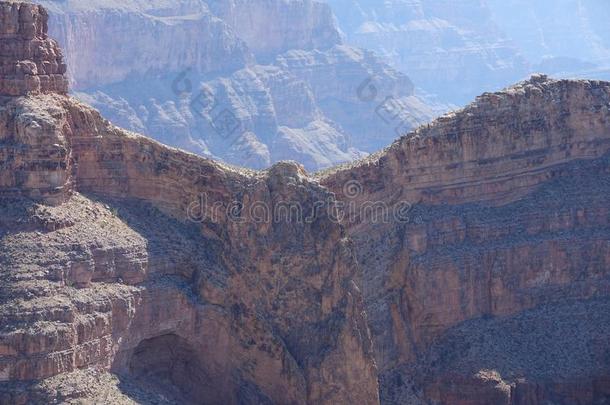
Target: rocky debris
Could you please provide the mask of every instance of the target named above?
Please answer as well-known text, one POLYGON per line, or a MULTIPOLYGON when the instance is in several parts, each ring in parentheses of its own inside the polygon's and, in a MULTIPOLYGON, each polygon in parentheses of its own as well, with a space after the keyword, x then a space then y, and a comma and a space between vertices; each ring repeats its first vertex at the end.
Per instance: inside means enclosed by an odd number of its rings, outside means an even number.
POLYGON ((18 2, 2 2, 0 13, 0 45, 2 52, 0 59, 0 74, 3 78, 0 82, 0 96, 14 96, 44 93, 56 93, 65 94, 68 90, 67 80, 64 75, 66 67, 62 59, 62 54, 56 42, 47 36, 48 15, 45 9, 33 4, 18 2))
POLYGON ((496 403, 595 403, 610 396, 610 368, 607 361, 608 347, 603 342, 610 331, 609 301, 607 297, 597 299, 567 302, 556 305, 543 305, 508 319, 480 319, 469 321, 451 330, 429 350, 424 361, 428 369, 433 370, 425 383, 427 396, 442 403, 472 403, 473 396, 478 395, 475 403, 483 404, 496 403))

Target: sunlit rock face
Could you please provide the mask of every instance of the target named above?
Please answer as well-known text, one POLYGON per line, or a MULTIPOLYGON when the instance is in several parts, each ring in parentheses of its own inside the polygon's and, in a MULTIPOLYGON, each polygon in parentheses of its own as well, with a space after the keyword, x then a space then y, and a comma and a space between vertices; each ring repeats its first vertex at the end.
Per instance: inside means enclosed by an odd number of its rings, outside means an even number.
MULTIPOLYGON (((310 175, 300 163, 281 162, 262 172, 235 168, 170 147, 112 125, 95 110, 66 95, 64 88, 29 91, 0 98, 0 403, 251 404, 543 404, 605 403, 610 395, 610 243, 610 83, 591 80, 556 80, 538 74, 501 92, 483 94, 465 109, 448 114, 398 139, 385 150, 353 164, 310 175)), ((289 114, 288 95, 276 89, 277 81, 297 86, 280 66, 308 82, 323 57, 371 59, 338 45, 326 51, 288 52, 277 58, 278 66, 250 66, 235 72, 235 81, 211 80, 207 91, 231 95, 262 78, 275 90, 278 115, 286 126, 302 124, 301 117, 289 114)), ((0 20, 20 22, 0 26, 0 37, 8 38, 16 25, 39 27, 25 48, 47 41, 44 10, 24 3, 0 2, 0 20), (32 20, 12 19, 14 9, 32 12, 32 20)), ((311 100, 333 94, 315 86, 296 100, 308 117, 319 114, 311 100)), ((355 99, 368 103, 388 88, 367 81, 355 99)), ((18 88, 19 79, 10 72, 0 78, 9 88, 18 88)), ((24 59, 19 52, 2 61, 9 67, 24 59)), ((400 86, 410 95, 411 82, 400 79, 400 86)), ((9 49, 23 38, 13 37, 6 43, 9 49)), ((58 66, 63 63, 60 52, 53 55, 58 66)))
POLYGON ((68 91, 67 81, 63 75, 66 71, 66 66, 62 61, 62 54, 56 42, 47 36, 48 14, 44 8, 31 4, 14 3, 4 2, 0 11, 2 18, 1 22, 0 43, 3 52, 0 56, 0 69, 3 79, 0 83, 0 96, 13 96, 55 92, 64 94, 68 91))
POLYGON ((263 169, 282 159, 295 160, 314 170, 357 159, 381 148, 397 136, 445 111, 447 107, 414 96, 408 76, 391 69, 372 53, 343 45, 329 6, 317 1, 221 1, 183 0, 176 2, 124 2, 71 0, 66 2, 41 1, 50 10, 51 33, 64 46, 75 96, 97 108, 112 121, 130 130, 145 133, 166 144, 242 166, 263 169), (376 112, 388 96, 400 103, 399 118, 390 123, 376 112), (358 96, 370 85, 379 89, 375 98, 358 96))
MULTIPOLYGON (((23 194, 36 197, 61 198, 71 187, 69 177, 70 164, 65 137, 60 128, 54 128, 51 123, 53 116, 62 115, 60 110, 44 111, 38 104, 25 102, 19 107, 6 102, 0 110, 0 116, 3 123, 0 132, 2 171, 0 173, 1 195, 19 195, 23 194)), ((68 82, 65 76, 66 66, 63 62, 61 51, 56 42, 47 35, 48 16, 46 10, 40 6, 18 2, 1 2, 0 7, 0 44, 2 51, 0 58, 0 99, 7 100, 20 96, 48 94, 46 93, 66 94, 68 90, 68 82)))
MULTIPOLYGON (((280 163, 265 172, 241 171, 161 144, 114 126, 96 111, 59 91, 0 97, 1 158, 0 203, 0 403, 21 404, 71 401, 124 403, 251 404, 293 404, 378 403, 377 372, 361 294, 357 286, 358 270, 353 249, 340 224, 321 211, 308 222, 293 217, 275 221, 255 221, 252 205, 261 204, 276 213, 288 202, 309 213, 319 200, 333 202, 333 194, 308 177, 300 164, 280 163), (243 211, 230 209, 240 198, 243 211)), ((34 10, 32 27, 41 27, 27 45, 31 47, 47 36, 43 9, 24 4, 0 2, 1 21, 5 21, 15 7, 20 13, 34 10)), ((20 79, 9 74, 0 79, 10 83, 20 79)), ((5 36, 11 25, 1 25, 0 36, 5 36)))
POLYGON ((499 93, 486 93, 463 110, 443 117, 394 143, 388 150, 353 166, 329 172, 320 180, 356 212, 369 217, 356 216, 345 225, 355 244, 358 260, 363 269, 362 287, 380 374, 382 403, 396 403, 541 404, 546 402, 569 404, 578 399, 590 404, 607 399, 610 371, 606 359, 610 349, 605 338, 609 327, 610 262, 609 189, 610 111, 610 86, 607 82, 552 80, 544 76, 537 76, 499 93), (370 203, 378 201, 391 210, 386 220, 371 220, 370 203), (350 193, 345 184, 358 184, 357 193, 350 193))

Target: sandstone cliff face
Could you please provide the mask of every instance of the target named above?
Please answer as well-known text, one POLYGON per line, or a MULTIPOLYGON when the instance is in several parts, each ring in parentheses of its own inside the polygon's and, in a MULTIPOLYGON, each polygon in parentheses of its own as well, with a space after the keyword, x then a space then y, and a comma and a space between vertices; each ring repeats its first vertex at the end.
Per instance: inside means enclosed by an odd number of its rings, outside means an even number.
MULTIPOLYGON (((604 403, 610 395, 609 344, 610 274, 609 213, 610 83, 558 80, 535 76, 502 92, 482 95, 470 106, 418 129, 368 159, 311 177, 297 164, 281 163, 261 172, 233 168, 171 148, 113 126, 92 109, 60 93, 0 97, 0 157, 0 320, 0 403, 100 402, 125 403, 283 403, 545 404, 604 403), (336 216, 339 207, 348 207, 354 215, 336 216), (390 211, 377 217, 370 203, 390 211)), ((258 73, 268 81, 288 79, 272 68, 258 73)), ((45 14, 38 8, 31 24, 41 25, 45 14)), ((306 97, 300 101, 312 115, 317 114, 306 97)), ((298 62, 290 68, 309 74, 298 62)))
MULTIPOLYGON (((0 211, 0 270, 3 282, 0 291, 0 403, 16 403, 113 400, 117 402, 224 403, 378 403, 378 391, 375 366, 361 295, 354 281, 357 277, 353 247, 344 237, 342 227, 321 214, 310 221, 257 221, 251 204, 263 203, 272 210, 289 203, 311 208, 315 202, 333 198, 328 191, 306 177, 297 164, 280 164, 263 173, 238 171, 115 128, 95 111, 61 94, 2 98, 2 199, 0 211)), ((34 13, 34 26, 43 21, 43 13, 34 13)))
POLYGON ((47 36, 47 29, 48 15, 44 9, 36 5, 4 2, 0 11, 2 28, 0 39, 2 50, 0 58, 0 73, 3 79, 0 83, 0 96, 15 96, 33 93, 67 93, 67 81, 63 75, 66 70, 66 65, 61 61, 62 55, 56 42, 47 36))
POLYGON ((607 398, 608 366, 604 361, 609 349, 603 337, 609 320, 604 309, 609 293, 608 150, 610 146, 610 84, 592 81, 556 81, 539 75, 504 92, 484 95, 464 110, 440 119, 395 142, 385 152, 352 167, 327 174, 321 181, 345 200, 359 207, 379 200, 391 206, 405 200, 414 206, 402 220, 374 221, 356 218, 347 224, 363 271, 363 290, 381 376, 382 400, 389 403, 408 401, 438 401, 442 403, 569 403, 576 398, 584 404, 607 398), (360 194, 346 197, 343 189, 345 182, 357 182, 360 194), (589 342, 585 353, 579 344, 589 342), (478 319, 469 325, 463 321, 478 319))

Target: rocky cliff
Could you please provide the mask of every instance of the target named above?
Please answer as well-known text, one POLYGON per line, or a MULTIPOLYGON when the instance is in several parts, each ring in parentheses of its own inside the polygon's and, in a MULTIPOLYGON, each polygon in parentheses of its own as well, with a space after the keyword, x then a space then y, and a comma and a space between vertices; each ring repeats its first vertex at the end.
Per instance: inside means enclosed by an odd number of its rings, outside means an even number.
MULTIPOLYGON (((445 116, 397 140, 387 149, 359 162, 310 176, 296 163, 280 163, 265 171, 238 169, 171 148, 114 126, 92 109, 60 92, 18 94, 0 97, 0 278, 0 403, 234 403, 541 404, 605 403, 610 399, 610 277, 609 168, 610 160, 610 82, 572 81, 536 76, 501 92, 484 94, 463 110, 445 116)), ((19 11, 0 17, 16 26, 22 9, 33 13, 27 28, 35 32, 34 43, 45 38, 43 9, 22 3, 7 3, 19 11)), ((303 59, 281 62, 306 76, 303 59)), ((269 69, 266 77, 282 80, 269 69)))
POLYGON ((414 95, 409 80, 405 75, 390 68, 371 53, 343 45, 329 6, 315 1, 213 1, 193 0, 140 2, 132 1, 117 3, 109 0, 56 2, 43 0, 42 4, 50 9, 52 34, 64 46, 76 97, 100 110, 107 118, 128 129, 145 133, 166 144, 242 166, 260 169, 284 159, 293 159, 303 163, 307 169, 314 170, 357 159, 386 145, 392 138, 382 139, 372 134, 393 133, 396 126, 375 114, 377 106, 388 96, 401 100, 403 118, 401 131, 412 129, 417 122, 426 122, 446 107, 431 104, 414 95), (359 89, 372 79, 379 90, 377 99, 364 101, 358 97, 359 89), (120 44, 112 50, 108 44, 120 44))
MULTIPOLYGON (((89 108, 62 94, 33 94, 23 97, 2 97, 2 181, 0 270, 3 282, 0 288, 0 403, 98 402, 199 403, 378 403, 378 394, 375 365, 361 295, 354 281, 358 279, 353 250, 340 225, 321 214, 310 221, 290 222, 288 217, 272 222, 255 220, 255 203, 283 216, 282 207, 298 204, 304 209, 332 197, 328 191, 306 177, 297 164, 280 164, 263 173, 240 171, 176 150, 116 128, 89 108)), ((31 12, 32 18, 22 23, 37 33, 32 42, 44 39, 44 12, 27 4, 14 3, 17 12, 3 16, 3 20, 31 12)))
POLYGON ((333 171, 322 178, 322 183, 338 194, 355 215, 348 223, 348 235, 354 240, 359 264, 363 267, 363 291, 381 377, 383 402, 395 403, 436 401, 449 404, 595 403, 609 398, 607 346, 609 276, 608 153, 610 146, 610 83, 591 81, 555 81, 540 75, 501 92, 483 95, 465 109, 442 118, 395 142, 385 151, 354 166, 333 171), (385 217, 370 204, 380 202, 402 215, 385 217))
POLYGON ((0 72, 3 79, 0 83, 0 96, 14 96, 28 94, 48 93, 55 92, 64 94, 68 92, 67 80, 63 75, 66 70, 66 66, 62 61, 62 55, 56 42, 47 36, 48 15, 45 9, 32 5, 21 7, 16 3, 2 3, 1 17, 2 31, 0 38, 0 43, 2 50, 0 57, 0 72), (35 18, 40 18, 39 24, 33 24, 35 18))

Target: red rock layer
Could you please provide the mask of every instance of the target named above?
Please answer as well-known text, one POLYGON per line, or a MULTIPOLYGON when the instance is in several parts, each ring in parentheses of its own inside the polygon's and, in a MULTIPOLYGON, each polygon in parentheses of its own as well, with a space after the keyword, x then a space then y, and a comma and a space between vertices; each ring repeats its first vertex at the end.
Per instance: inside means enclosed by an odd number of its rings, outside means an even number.
MULTIPOLYGON (((474 337, 464 336, 472 352, 446 347, 433 350, 469 363, 471 370, 450 365, 442 371, 433 371, 421 362, 434 343, 468 320, 490 317, 510 318, 530 309, 572 301, 610 298, 610 222, 608 200, 608 160, 605 156, 610 148, 610 82, 553 80, 539 75, 499 93, 483 95, 465 109, 449 115, 397 141, 385 151, 359 164, 330 173, 320 180, 345 202, 355 205, 354 212, 363 212, 366 204, 380 201, 391 208, 403 202, 414 206, 402 220, 376 221, 356 216, 344 223, 357 248, 358 260, 363 269, 363 290, 376 350, 376 358, 383 377, 404 373, 395 370, 419 370, 419 390, 433 383, 421 396, 444 403, 510 403, 518 377, 527 377, 531 383, 539 385, 540 399, 563 398, 558 392, 573 381, 583 381, 580 366, 590 371, 580 392, 585 397, 602 398, 605 391, 591 388, 598 380, 606 381, 610 371, 598 365, 595 356, 565 368, 562 375, 544 376, 540 369, 554 369, 551 359, 577 350, 561 337, 588 326, 588 320, 558 336, 554 344, 533 349, 512 347, 509 357, 530 350, 529 356, 523 355, 523 364, 501 367, 502 352, 494 361, 487 361, 474 337), (477 372, 501 370, 500 380, 474 378, 477 372), (359 184, 357 195, 346 193, 345 184, 359 184), (555 355, 539 356, 555 349, 555 355)), ((603 352, 609 349, 599 330, 591 347, 603 352)), ((398 387, 388 379, 383 385, 397 391, 398 387)), ((551 322, 564 322, 558 314, 551 322)))
MULTIPOLYGON (((610 218, 609 213, 610 83, 591 81, 557 81, 539 76, 499 93, 482 95, 473 105, 406 136, 375 157, 313 180, 297 164, 281 163, 265 172, 241 171, 170 148, 114 127, 91 109, 61 94, 34 94, 54 91, 52 86, 32 90, 10 73, 2 77, 21 97, 1 98, 0 250, 0 403, 50 402, 78 398, 95 402, 102 394, 86 387, 96 368, 110 385, 109 371, 184 403, 378 403, 378 375, 386 403, 474 403, 525 404, 591 402, 607 398, 610 311, 610 218), (407 215, 374 222, 367 216, 348 216, 339 224, 328 210, 339 198, 358 213, 369 203, 381 203, 390 209, 405 203, 414 205, 407 215), (66 388, 61 378, 87 375, 66 388)), ((26 4, 0 3, 13 43, 46 41, 44 11, 26 4)), ((110 394, 122 397, 129 391, 126 385, 110 394)))
MULTIPOLYGON (((252 204, 263 204, 272 212, 280 212, 282 204, 296 204, 308 210, 317 202, 332 198, 328 191, 306 177, 301 166, 281 163, 264 173, 241 171, 174 149, 114 127, 93 110, 65 96, 60 53, 46 35, 46 14, 42 8, 24 3, 1 3, 0 15, 7 58, 3 65, 3 95, 20 97, 0 97, 0 279, 0 403, 52 402, 70 396, 69 390, 54 389, 47 393, 39 392, 48 380, 89 370, 112 373, 164 390, 163 395, 185 403, 378 403, 377 374, 361 294, 354 281, 356 273, 353 250, 340 225, 322 215, 309 223, 297 218, 263 222, 253 218, 252 204), (12 62, 28 59, 37 66, 22 78, 12 62)), ((87 383, 75 379, 72 385, 79 393, 72 397, 97 403, 101 398, 91 398, 87 383)))
POLYGON ((62 54, 56 42, 47 36, 47 26, 48 16, 46 10, 40 6, 28 3, 18 2, 0 2, 0 96, 17 96, 29 94, 50 93, 58 93, 65 94, 68 90, 68 83, 65 77, 66 67, 62 60, 62 54))

